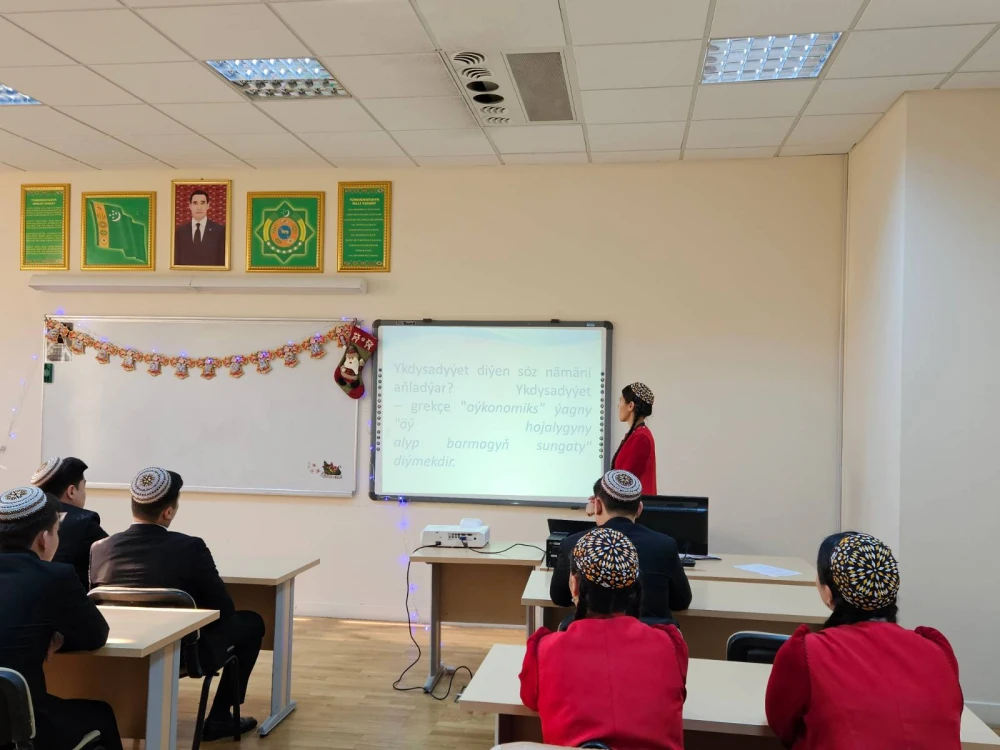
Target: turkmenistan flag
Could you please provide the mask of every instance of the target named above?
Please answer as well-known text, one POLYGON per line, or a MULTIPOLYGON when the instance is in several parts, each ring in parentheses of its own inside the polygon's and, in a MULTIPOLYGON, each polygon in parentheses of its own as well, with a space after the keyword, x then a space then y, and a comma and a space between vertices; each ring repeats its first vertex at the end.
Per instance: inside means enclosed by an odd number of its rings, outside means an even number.
POLYGON ((137 263, 147 263, 146 232, 145 226, 137 222, 123 210, 121 206, 115 203, 92 201, 90 205, 96 230, 93 240, 95 247, 104 250, 117 250, 122 252, 126 258, 137 263))

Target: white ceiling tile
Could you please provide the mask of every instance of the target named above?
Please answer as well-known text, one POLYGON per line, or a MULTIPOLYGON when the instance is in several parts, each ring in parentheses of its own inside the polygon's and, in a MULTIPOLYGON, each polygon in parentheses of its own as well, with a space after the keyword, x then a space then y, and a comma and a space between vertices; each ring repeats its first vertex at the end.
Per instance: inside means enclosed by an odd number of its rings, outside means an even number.
POLYGON ((497 166, 501 163, 496 155, 481 155, 479 156, 432 156, 414 157, 419 166, 497 166))
POLYGON ((198 62, 167 63, 128 65, 107 65, 95 66, 94 70, 147 102, 154 104, 174 103, 237 102, 247 100, 214 72, 198 62))
POLYGON ((185 53, 128 9, 66 12, 27 13, 16 16, 17 24, 84 64, 157 62, 180 61, 190 59, 185 53))
POLYGON ((186 134, 190 132, 185 126, 175 121, 148 105, 137 104, 135 105, 81 106, 61 108, 64 113, 110 135, 149 135, 186 134))
POLYGON ((581 46, 573 48, 580 89, 621 89, 692 85, 699 63, 701 41, 682 41, 655 43, 615 45, 581 46))
POLYGON ((432 96, 452 96, 458 93, 456 85, 440 57, 435 53, 416 54, 390 54, 324 58, 322 62, 353 96, 364 99, 374 98, 432 96))
POLYGON ((264 56, 283 57, 311 56, 312 52, 262 3, 230 6, 202 6, 138 10, 143 17, 193 55, 202 60, 252 58, 264 56))
POLYGON ((661 88, 588 90, 581 92, 586 122, 592 124, 660 122, 686 120, 689 109, 693 87, 688 86, 661 88))
POLYGON ((653 151, 629 151, 592 153, 591 158, 593 163, 646 163, 679 160, 680 150, 655 150, 653 151))
POLYGON ((822 82, 804 114, 812 115, 869 113, 884 113, 905 91, 925 90, 932 89, 944 78, 943 73, 929 75, 903 76, 855 79, 827 79, 822 82))
POLYGON ((966 73, 960 72, 951 77, 942 87, 944 89, 965 89, 996 88, 1000 87, 1000 72, 972 72, 966 73))
POLYGON ((779 146, 794 121, 794 117, 723 120, 705 120, 692 122, 686 144, 687 148, 697 149, 706 148, 731 148, 773 146, 779 146))
POLYGON ((58 65, 73 64, 72 60, 7 20, 0 19, 0 67, 58 65))
POLYGON ((73 172, 94 171, 93 167, 74 160, 66 160, 62 161, 40 162, 19 161, 15 165, 24 170, 30 172, 47 172, 52 171, 65 172, 69 171, 73 172))
POLYGON ((924 26, 990 23, 1000 22, 1000 4, 995 0, 948 0, 948 2, 939 2, 935 0, 872 0, 856 26, 857 29, 880 29, 924 26))
POLYGON ((284 128, 248 102, 243 103, 215 103, 169 104, 158 105, 161 111, 199 133, 206 134, 224 133, 243 134, 286 133, 284 128))
POLYGON ((679 149, 683 138, 685 122, 666 122, 663 123, 588 125, 588 139, 591 152, 607 151, 606 152, 635 150, 654 151, 679 149))
POLYGON ((118 8, 122 7, 118 0, 0 0, 0 13, 11 13, 33 11, 51 11, 97 9, 118 8))
POLYGON ((842 31, 848 29, 862 4, 862 0, 718 0, 711 28, 711 38, 739 36, 789 34, 796 33, 842 31))
POLYGON ((586 152, 576 153, 537 153, 515 154, 505 154, 502 159, 506 165, 533 165, 556 164, 585 164, 589 162, 588 156, 586 152))
POLYGON ((48 107, 25 106, 17 107, 6 106, 0 108, 0 128, 26 137, 45 136, 94 136, 100 134, 86 125, 48 107))
POLYGON ((217 179, 220 175, 208 175, 205 170, 219 170, 248 169, 248 166, 239 160, 228 158, 202 158, 196 159, 172 158, 168 160, 164 159, 174 168, 188 173, 179 176, 183 179, 217 179))
POLYGON ((586 150, 582 126, 574 124, 568 125, 539 125, 496 127, 488 129, 489 135, 501 154, 579 152, 586 150))
POLYGON ((747 148, 690 149, 685 149, 684 160, 704 160, 758 158, 770 158, 775 155, 776 147, 751 147, 747 148))
POLYGON ((560 47, 566 44, 558 0, 418 0, 418 5, 432 32, 443 49, 518 49, 534 47, 560 47))
POLYGON ((247 161, 254 167, 260 169, 311 169, 318 168, 333 169, 332 165, 323 159, 315 155, 311 158, 270 159, 248 158, 247 161))
POLYGON ((476 127, 477 123, 463 98, 458 96, 444 97, 377 99, 366 100, 362 103, 386 130, 454 129, 476 127))
POLYGON ((155 160, 151 160, 140 162, 120 162, 95 160, 91 162, 91 166, 103 171, 147 171, 158 170, 168 168, 168 166, 162 162, 155 160))
POLYGON ((565 0, 572 42, 576 45, 702 39, 706 23, 709 0, 586 0, 565 0))
POLYGON ((699 86, 693 116, 694 120, 789 116, 798 114, 815 85, 813 80, 796 81, 771 81, 713 84, 699 86))
POLYGON ((937 27, 854 32, 847 39, 826 77, 832 79, 938 73, 949 73, 984 37, 993 27, 985 25, 937 27))
POLYGON ((48 105, 124 104, 140 103, 125 91, 82 66, 51 66, 47 67, 17 68, 0 68, 0 81, 48 105))
POLYGON ((261 110, 293 132, 300 133, 323 132, 345 132, 378 131, 380 127, 359 104, 357 100, 345 98, 335 99, 261 102, 257 105, 261 110))
POLYGON ((52 162, 72 160, 69 156, 22 138, 4 135, 0 137, 0 161, 17 166, 25 162, 52 162))
POLYGON ((121 0, 126 6, 135 8, 154 7, 169 7, 199 5, 233 5, 243 3, 255 3, 262 0, 198 0, 195 2, 192 0, 121 0))
POLYGON ((494 154, 494 150, 481 129, 461 129, 459 130, 441 130, 401 131, 393 134, 400 144, 412 157, 425 156, 474 156, 494 154))
POLYGON ((361 157, 359 158, 341 157, 334 160, 335 166, 345 168, 356 168, 360 167, 371 168, 393 168, 416 167, 416 164, 410 159, 404 156, 392 158, 361 157))
POLYGON ((964 72, 973 72, 1000 71, 1000 33, 995 33, 970 59, 961 69, 964 72))
POLYGON ((425 52, 434 51, 434 46, 408 0, 323 0, 319 2, 284 2, 273 6, 276 11, 301 37, 317 55, 365 55, 425 52))
POLYGON ((282 134, 212 134, 210 139, 234 155, 242 159, 249 159, 270 154, 285 156, 289 158, 310 158, 315 156, 314 152, 300 140, 293 135, 286 132, 282 134))
POLYGON ((787 145, 781 149, 780 156, 803 156, 841 154, 845 154, 851 150, 853 143, 846 143, 842 144, 798 145, 787 145))
POLYGON ((787 145, 808 145, 842 143, 857 143, 880 118, 881 114, 845 114, 836 115, 803 116, 788 139, 787 145))
POLYGON ((376 132, 336 132, 303 134, 302 139, 322 156, 329 158, 336 163, 336 157, 364 158, 373 157, 400 157, 406 155, 385 131, 376 132))
POLYGON ((4 173, 15 172, 19 172, 23 170, 19 170, 21 169, 6 164, 0 163, 0 172, 6 172, 4 173))
POLYGON ((121 136, 123 140, 138 149, 159 159, 172 163, 176 160, 219 159, 226 161, 231 157, 216 145, 198 135, 135 135, 121 136))
POLYGON ((99 135, 97 136, 57 136, 49 137, 37 136, 33 139, 42 145, 66 155, 88 163, 92 163, 98 160, 109 161, 153 161, 150 157, 123 143, 108 136, 99 135))

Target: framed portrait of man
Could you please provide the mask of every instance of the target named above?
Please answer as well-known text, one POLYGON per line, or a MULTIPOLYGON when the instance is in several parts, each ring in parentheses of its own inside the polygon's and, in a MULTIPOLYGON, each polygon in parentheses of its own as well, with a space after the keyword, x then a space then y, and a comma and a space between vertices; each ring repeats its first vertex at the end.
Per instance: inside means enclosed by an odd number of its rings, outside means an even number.
POLYGON ((232 185, 230 180, 173 180, 172 185, 172 206, 173 232, 170 269, 199 270, 230 270, 230 233, 231 219, 230 212, 232 185))

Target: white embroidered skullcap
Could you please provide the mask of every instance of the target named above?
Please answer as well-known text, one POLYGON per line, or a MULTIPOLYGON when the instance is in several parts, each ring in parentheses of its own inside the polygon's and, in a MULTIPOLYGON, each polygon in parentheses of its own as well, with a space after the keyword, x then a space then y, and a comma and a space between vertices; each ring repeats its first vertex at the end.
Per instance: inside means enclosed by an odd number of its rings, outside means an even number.
POLYGON ((654 400, 654 395, 650 388, 646 385, 640 382, 635 382, 629 386, 637 398, 652 407, 654 400))
POLYGON ((47 494, 36 486, 26 486, 9 490, 0 496, 0 523, 11 523, 24 521, 45 508, 47 501, 47 494))
POLYGON ((59 457, 51 457, 42 464, 31 477, 31 484, 37 487, 41 486, 53 478, 63 464, 63 459, 59 457))
POLYGON ((621 502, 628 503, 638 501, 642 494, 642 486, 640 480, 630 472, 622 470, 611 470, 605 474, 601 481, 602 488, 613 498, 621 502))
POLYGON ((156 467, 150 467, 139 472, 132 481, 130 489, 132 499, 136 502, 142 504, 154 503, 166 497, 170 490, 172 481, 170 475, 166 470, 156 467))

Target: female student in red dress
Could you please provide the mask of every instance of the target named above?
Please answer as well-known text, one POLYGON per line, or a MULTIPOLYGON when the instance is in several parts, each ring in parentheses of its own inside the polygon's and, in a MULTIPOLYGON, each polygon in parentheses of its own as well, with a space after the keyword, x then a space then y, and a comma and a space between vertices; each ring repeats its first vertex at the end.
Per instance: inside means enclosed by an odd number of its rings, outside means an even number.
POLYGON ((888 546, 873 537, 853 532, 829 536, 819 548, 817 583, 822 600, 834 612, 820 633, 812 633, 803 625, 777 653, 767 690, 766 709, 769 724, 786 747, 801 750, 959 750, 963 697, 959 682, 957 662, 949 643, 936 629, 921 627, 912 632, 897 625, 898 566, 888 546))
POLYGON ((605 526, 592 529, 579 540, 572 552, 570 586, 577 608, 574 622, 563 632, 553 633, 542 627, 529 640, 520 678, 522 702, 540 714, 544 742, 573 748, 598 740, 617 750, 683 750, 683 708, 689 651, 675 625, 647 625, 625 614, 641 594, 638 583, 639 565, 637 551, 625 534, 605 526))
POLYGON ((654 398, 652 391, 643 383, 636 382, 623 388, 618 404, 619 420, 631 424, 629 429, 619 446, 612 461, 612 468, 631 472, 638 477, 646 495, 657 495, 655 443, 651 432, 645 422, 646 418, 651 416, 654 398))

